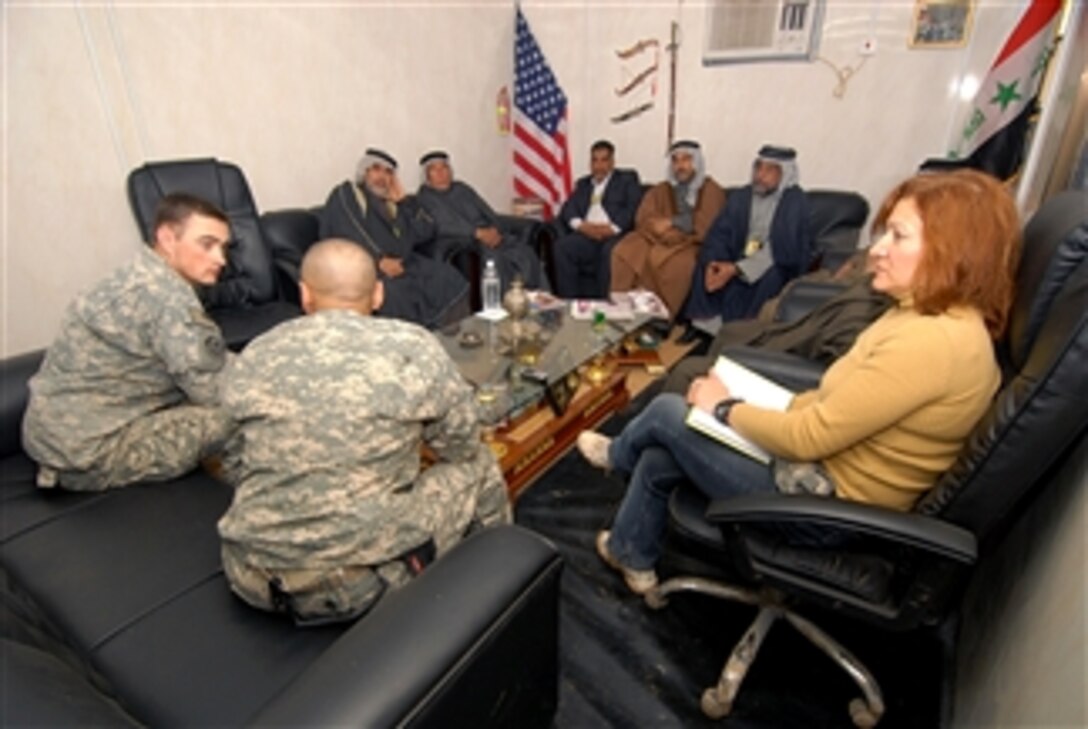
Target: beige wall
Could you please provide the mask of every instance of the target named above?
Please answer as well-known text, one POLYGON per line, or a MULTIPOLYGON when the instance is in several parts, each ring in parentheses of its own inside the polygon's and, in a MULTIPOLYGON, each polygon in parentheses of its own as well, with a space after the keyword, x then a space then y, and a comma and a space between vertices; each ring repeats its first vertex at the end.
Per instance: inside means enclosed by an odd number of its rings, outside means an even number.
MULTIPOLYGON (((47 345, 68 300, 128 257, 138 243, 123 189, 125 174, 146 159, 215 156, 241 165, 261 209, 320 203, 334 183, 348 176, 364 146, 378 143, 401 159, 406 183, 416 184, 415 160, 428 148, 441 145, 452 152, 457 173, 471 182, 498 208, 508 207, 510 194, 509 140, 496 132, 495 95, 510 80, 513 27, 510 1, 245 4, 188 5, 183 3, 104 4, 78 1, 54 5, 20 2, 3 3, 4 131, 0 356, 47 345)), ((660 178, 666 131, 667 57, 663 55, 655 109, 623 125, 608 120, 627 106, 613 91, 641 66, 621 64, 613 51, 647 37, 667 41, 671 22, 678 18, 683 29, 678 62, 677 134, 702 140, 714 175, 726 183, 742 182, 754 149, 767 140, 797 147, 804 185, 856 188, 873 202, 924 158, 944 152, 963 107, 949 88, 966 71, 982 75, 1019 11, 1020 2, 981 0, 968 47, 954 50, 909 50, 910 4, 829 0, 820 54, 834 65, 858 67, 861 40, 875 37, 878 51, 853 76, 842 99, 832 96, 837 76, 824 61, 706 66, 701 63, 705 9, 703 4, 528 1, 522 5, 571 102, 571 139, 576 172, 586 168, 588 146, 596 137, 610 137, 618 144, 620 160, 651 180, 660 178)))

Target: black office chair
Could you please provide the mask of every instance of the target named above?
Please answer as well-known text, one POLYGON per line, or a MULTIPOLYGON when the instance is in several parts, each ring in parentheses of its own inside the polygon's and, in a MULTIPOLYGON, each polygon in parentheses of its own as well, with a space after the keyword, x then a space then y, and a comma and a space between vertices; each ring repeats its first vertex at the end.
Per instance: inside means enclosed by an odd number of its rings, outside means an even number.
POLYGON ((909 513, 831 498, 776 495, 745 496, 708 502, 693 489, 677 489, 669 505, 673 530, 737 571, 755 587, 729 585, 699 577, 673 577, 645 596, 650 607, 662 607, 673 592, 696 591, 758 606, 758 617, 734 648, 717 684, 703 692, 702 709, 712 719, 728 714, 741 683, 768 629, 779 617, 787 620, 849 673, 865 696, 850 703, 851 718, 858 727, 875 726, 885 708, 875 677, 847 650, 794 609, 810 605, 892 630, 940 625, 960 599, 967 574, 980 557, 979 549, 1001 538, 1032 496, 1047 487, 1050 473, 1088 432, 1088 400, 1083 393, 1088 366, 1088 219, 1080 192, 1057 195, 1037 213, 1027 227, 1009 330, 1001 346, 1005 382, 954 465, 909 513), (838 532, 844 540, 829 548, 792 545, 780 527, 800 524, 838 532))
POLYGON ((257 208, 243 173, 236 165, 209 158, 185 160, 149 162, 131 172, 128 178, 129 200, 138 226, 145 241, 152 240, 155 209, 162 197, 173 192, 185 192, 209 201, 220 207, 229 217, 232 242, 228 254, 228 265, 215 285, 198 288, 198 293, 209 314, 219 325, 230 349, 241 349, 249 340, 278 323, 301 314, 297 305, 286 301, 274 269, 272 253, 263 238, 257 208))

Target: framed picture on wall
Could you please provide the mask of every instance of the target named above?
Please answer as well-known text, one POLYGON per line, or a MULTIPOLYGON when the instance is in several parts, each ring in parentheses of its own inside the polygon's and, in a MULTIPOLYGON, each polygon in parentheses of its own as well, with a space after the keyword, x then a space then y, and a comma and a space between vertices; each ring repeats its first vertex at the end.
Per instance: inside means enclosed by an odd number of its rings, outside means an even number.
POLYGON ((913 11, 911 33, 909 45, 913 48, 955 48, 964 46, 967 40, 973 15, 975 0, 915 0, 913 11))

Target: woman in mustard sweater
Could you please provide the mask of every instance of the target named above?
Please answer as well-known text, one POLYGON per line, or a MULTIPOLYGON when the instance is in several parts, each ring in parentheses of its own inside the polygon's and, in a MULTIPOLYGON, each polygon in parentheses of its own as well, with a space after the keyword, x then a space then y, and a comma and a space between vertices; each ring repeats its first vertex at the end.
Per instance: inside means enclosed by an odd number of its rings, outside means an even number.
POLYGON ((864 331, 850 350, 827 370, 817 389, 797 394, 785 412, 762 409, 733 396, 713 374, 694 381, 685 398, 670 394, 659 395, 613 440, 591 431, 581 433, 577 447, 592 465, 630 473, 629 486, 610 530, 598 533, 596 544, 601 559, 622 573, 629 588, 640 595, 658 583, 654 568, 666 526, 668 496, 679 483, 690 482, 713 499, 751 492, 790 491, 802 479, 805 489, 906 511, 956 459, 968 435, 989 404, 1001 381, 992 341, 1004 331, 1019 254, 1020 227, 1014 202, 999 182, 981 172, 961 171, 914 176, 897 186, 884 201, 874 221, 870 261, 873 288, 894 297, 898 304, 864 331), (768 467, 685 426, 689 405, 707 411, 774 455, 774 463, 768 467))

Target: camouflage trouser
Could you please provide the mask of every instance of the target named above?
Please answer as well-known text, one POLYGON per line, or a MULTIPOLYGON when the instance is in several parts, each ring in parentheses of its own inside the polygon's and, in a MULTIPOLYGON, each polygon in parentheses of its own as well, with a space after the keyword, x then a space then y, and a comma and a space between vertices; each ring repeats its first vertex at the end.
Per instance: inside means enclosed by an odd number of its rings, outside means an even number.
MULTIPOLYGON (((375 567, 356 566, 316 569, 267 569, 248 564, 238 549, 225 544, 221 551, 225 573, 233 591, 247 603, 261 609, 289 614, 299 626, 317 625, 354 619, 368 611, 388 588, 396 588, 408 582, 414 574, 407 559, 397 559, 375 567)), ((413 564, 417 572, 422 569, 423 563, 413 564)), ((433 544, 429 544, 429 550, 433 553, 433 544)))
POLYGON ((218 451, 233 428, 233 423, 224 412, 216 408, 191 405, 184 405, 157 412, 136 420, 109 440, 103 448, 105 456, 95 469, 83 472, 61 471, 55 475, 60 485, 71 490, 100 490, 127 485, 139 481, 162 481, 177 477, 195 468, 202 459, 218 451))
MULTIPOLYGON (((420 522, 427 525, 436 544, 439 557, 463 539, 472 524, 483 527, 512 522, 512 510, 501 471, 489 454, 481 459, 487 466, 475 478, 465 479, 462 473, 444 468, 442 463, 423 471, 416 480, 415 489, 419 492, 420 522)), ((480 442, 479 447, 486 454, 487 445, 480 442)))
POLYGON ((835 484, 831 476, 820 462, 795 462, 780 458, 775 458, 773 462, 773 474, 777 488, 781 493, 794 494, 810 494, 822 496, 832 496, 835 492, 835 484))

